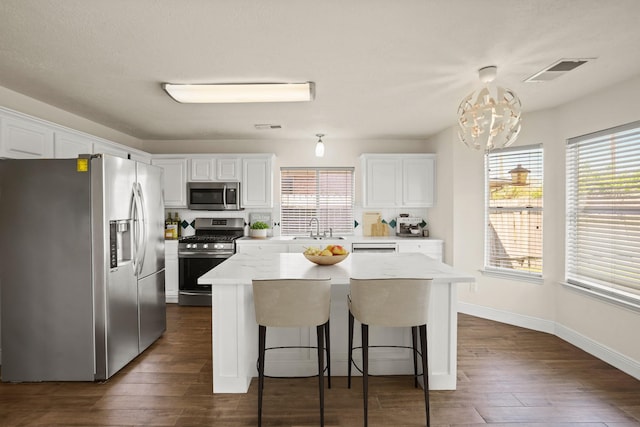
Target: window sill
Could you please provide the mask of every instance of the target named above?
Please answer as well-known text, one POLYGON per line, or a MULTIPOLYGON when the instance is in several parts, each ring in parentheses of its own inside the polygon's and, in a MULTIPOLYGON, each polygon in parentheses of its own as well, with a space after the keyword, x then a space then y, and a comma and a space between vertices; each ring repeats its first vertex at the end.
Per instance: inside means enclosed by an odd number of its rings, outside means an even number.
POLYGON ((489 269, 481 269, 480 272, 485 276, 494 277, 504 279, 514 280, 532 283, 539 284, 544 284, 544 279, 540 276, 533 276, 529 274, 489 269))
POLYGON ((631 294, 617 292, 613 289, 609 289, 593 286, 574 284, 576 283, 561 282, 564 286, 608 302, 636 311, 640 312, 640 297, 637 297, 631 294))

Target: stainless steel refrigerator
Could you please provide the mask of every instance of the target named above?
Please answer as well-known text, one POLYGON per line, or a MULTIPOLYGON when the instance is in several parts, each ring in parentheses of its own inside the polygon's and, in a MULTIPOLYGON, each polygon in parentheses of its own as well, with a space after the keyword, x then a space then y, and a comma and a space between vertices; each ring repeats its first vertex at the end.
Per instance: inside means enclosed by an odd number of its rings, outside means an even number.
POLYGON ((166 327, 164 279, 164 213, 161 168, 108 155, 95 155, 72 159, 0 159, 0 278, 1 380, 16 382, 41 381, 78 381, 107 379, 126 365, 162 335, 166 327))

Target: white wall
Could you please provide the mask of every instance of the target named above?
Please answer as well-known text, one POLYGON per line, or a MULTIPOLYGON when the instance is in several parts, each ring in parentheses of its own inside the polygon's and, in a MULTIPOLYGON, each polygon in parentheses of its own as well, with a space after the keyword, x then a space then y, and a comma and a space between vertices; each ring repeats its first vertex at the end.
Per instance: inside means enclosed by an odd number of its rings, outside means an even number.
POLYGON ((447 246, 453 246, 453 252, 446 251, 446 261, 476 277, 477 286, 460 285, 458 292, 461 310, 557 334, 601 357, 607 357, 636 376, 640 376, 640 343, 637 332, 640 328, 640 313, 564 287, 564 254, 565 140, 569 138, 635 121, 640 119, 640 76, 551 110, 524 114, 522 132, 515 145, 519 146, 542 143, 544 147, 544 279, 542 284, 484 276, 479 271, 483 266, 484 222, 483 153, 470 150, 456 138, 452 128, 430 139, 429 144, 438 155, 438 169, 448 168, 452 171, 451 179, 438 179, 438 194, 453 194, 451 203, 439 203, 430 213, 433 222, 437 218, 441 229, 453 235, 453 240, 446 239, 447 246), (452 163, 444 164, 451 157, 452 163))

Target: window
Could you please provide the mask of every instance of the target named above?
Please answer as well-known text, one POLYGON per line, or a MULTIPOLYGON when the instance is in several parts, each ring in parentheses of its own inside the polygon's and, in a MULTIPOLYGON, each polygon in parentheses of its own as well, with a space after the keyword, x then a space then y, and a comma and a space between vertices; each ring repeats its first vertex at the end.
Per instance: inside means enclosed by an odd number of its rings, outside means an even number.
POLYGON ((586 288, 599 294, 612 295, 616 298, 637 303, 640 299, 640 121, 627 125, 567 140, 566 199, 566 269, 567 283, 586 288))
POLYGON ((354 198, 354 168, 281 168, 281 218, 280 223, 282 235, 308 235, 310 231, 316 232, 316 224, 310 225, 312 218, 318 218, 320 233, 328 232, 331 228, 334 234, 352 234, 354 226, 353 212, 354 198))
POLYGON ((485 272, 490 273, 515 274, 519 276, 537 279, 542 278, 543 162, 543 152, 541 146, 512 148, 492 151, 485 155, 486 206, 485 253, 485 272))

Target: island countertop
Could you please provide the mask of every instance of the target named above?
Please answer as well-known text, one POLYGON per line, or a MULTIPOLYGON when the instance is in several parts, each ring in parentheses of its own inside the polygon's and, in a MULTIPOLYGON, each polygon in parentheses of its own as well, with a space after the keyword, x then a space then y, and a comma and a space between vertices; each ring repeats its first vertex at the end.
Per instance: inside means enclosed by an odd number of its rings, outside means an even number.
MULTIPOLYGON (((350 278, 419 278, 432 279, 431 298, 432 302, 428 320, 430 388, 434 390, 455 390, 457 375, 457 331, 456 282, 474 282, 474 278, 422 253, 399 253, 381 254, 361 253, 351 254, 339 264, 328 266, 319 266, 306 259, 301 253, 276 253, 267 252, 237 253, 199 278, 198 284, 212 284, 212 333, 213 393, 246 393, 252 380, 256 377, 257 343, 257 325, 254 314, 252 287, 252 279, 330 278, 332 283, 331 310, 331 361, 333 375, 346 375, 348 363, 347 356, 347 299, 350 278)), ((405 348, 411 344, 410 328, 383 328, 377 327, 369 338, 372 345, 382 344, 395 346, 391 349, 373 348, 370 354, 370 367, 373 373, 392 375, 413 373, 413 354, 405 348)), ((317 363, 303 347, 286 352, 270 355, 266 368, 270 375, 283 376, 308 376, 317 368, 317 363)), ((290 332, 288 328, 271 328, 269 342, 305 347, 313 344, 312 327, 290 332)), ((361 362, 356 354, 354 361, 361 362)))
POLYGON ((432 279, 434 283, 475 282, 475 277, 458 271, 446 264, 419 253, 359 254, 351 254, 341 263, 329 266, 319 266, 308 260, 301 253, 264 253, 259 254, 236 254, 198 279, 198 283, 216 285, 228 284, 243 285, 251 284, 253 279, 306 278, 310 279, 323 278, 331 278, 333 285, 348 285, 350 277, 361 279, 384 278, 417 278, 432 279))

